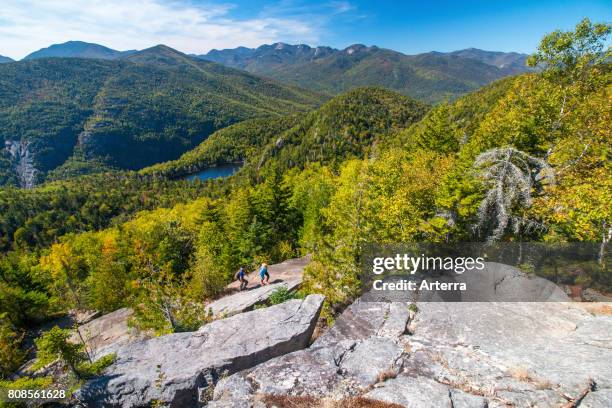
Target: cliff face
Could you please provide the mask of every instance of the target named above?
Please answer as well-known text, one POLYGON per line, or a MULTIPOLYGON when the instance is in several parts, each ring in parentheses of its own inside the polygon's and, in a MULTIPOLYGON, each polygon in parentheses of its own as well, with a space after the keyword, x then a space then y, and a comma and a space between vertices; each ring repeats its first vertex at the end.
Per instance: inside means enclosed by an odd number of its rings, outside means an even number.
POLYGON ((25 188, 31 188, 35 185, 37 173, 37 169, 34 167, 30 143, 26 141, 7 140, 5 143, 5 147, 8 152, 15 163, 14 170, 18 177, 20 187, 25 188))

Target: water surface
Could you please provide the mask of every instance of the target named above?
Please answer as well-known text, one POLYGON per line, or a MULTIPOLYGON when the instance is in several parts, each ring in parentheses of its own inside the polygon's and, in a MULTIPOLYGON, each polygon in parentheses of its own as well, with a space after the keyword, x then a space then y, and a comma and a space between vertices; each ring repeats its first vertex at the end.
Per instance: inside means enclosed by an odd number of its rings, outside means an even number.
POLYGON ((199 172, 191 174, 184 178, 191 181, 197 179, 202 180, 222 178, 230 176, 239 170, 242 165, 237 163, 235 164, 226 164, 207 168, 199 172))

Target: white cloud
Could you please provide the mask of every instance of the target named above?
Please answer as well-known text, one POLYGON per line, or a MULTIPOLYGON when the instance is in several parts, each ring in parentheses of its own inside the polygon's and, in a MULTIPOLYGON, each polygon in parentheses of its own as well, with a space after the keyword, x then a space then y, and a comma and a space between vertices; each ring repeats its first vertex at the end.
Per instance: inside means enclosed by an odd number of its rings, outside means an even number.
MULTIPOLYGON (((4 0, 0 6, 0 54, 19 59, 31 52, 55 43, 76 40, 98 43, 118 50, 141 49, 162 43, 187 53, 203 53, 213 48, 231 48, 240 45, 252 47, 278 41, 316 43, 320 34, 321 22, 326 18, 321 14, 321 19, 313 18, 313 14, 275 14, 263 12, 251 19, 237 19, 230 17, 234 5, 217 3, 199 4, 187 1, 139 0, 93 0, 4 0)), ((351 9, 349 4, 344 2, 335 4, 339 11, 351 9)))

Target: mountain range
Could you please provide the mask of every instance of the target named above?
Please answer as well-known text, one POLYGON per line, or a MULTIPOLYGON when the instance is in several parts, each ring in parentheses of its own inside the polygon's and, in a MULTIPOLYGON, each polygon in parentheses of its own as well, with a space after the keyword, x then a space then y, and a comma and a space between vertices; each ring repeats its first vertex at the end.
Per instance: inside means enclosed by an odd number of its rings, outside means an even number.
POLYGON ((436 102, 448 98, 452 99, 503 77, 527 71, 525 54, 484 51, 472 48, 448 53, 433 52, 415 55, 406 55, 399 52, 374 46, 356 44, 341 50, 328 47, 311 47, 307 45, 293 45, 277 43, 252 49, 243 47, 223 50, 213 50, 206 54, 198 57, 250 72, 271 77, 281 81, 295 84, 304 88, 332 95, 359 86, 382 86, 428 102, 436 102))
POLYGON ((0 55, 0 63, 4 63, 13 62, 14 60, 8 57, 0 55))
POLYGON ((68 174, 75 172, 90 172, 100 168, 138 169, 159 162, 176 158, 196 146, 216 130, 246 119, 280 115, 309 110, 324 101, 324 96, 211 62, 196 59, 164 46, 157 46, 112 60, 63 58, 39 58, 0 65, 0 149, 0 185, 8 183, 29 187, 44 179, 47 173, 53 170, 68 174))
MULTIPOLYGON (((211 61, 259 75, 267 76, 283 82, 324 94, 330 97, 346 90, 362 86, 382 86, 427 102, 436 102, 457 97, 503 77, 529 71, 525 64, 527 55, 513 52, 508 53, 482 50, 471 48, 448 53, 434 52, 412 55, 407 55, 393 50, 356 44, 341 50, 325 46, 313 47, 303 44, 295 45, 275 43, 254 48, 239 47, 232 49, 214 50, 202 55, 191 55, 197 58, 211 61)), ((127 57, 137 51, 118 51, 96 44, 77 41, 71 41, 61 44, 56 44, 29 54, 24 59, 33 59, 49 57, 71 57, 109 59, 119 59, 127 57)))
POLYGON ((352 88, 374 86, 390 89, 424 102, 436 102, 457 97, 505 76, 521 72, 525 56, 521 54, 492 52, 472 49, 446 54, 435 52, 411 56, 374 46, 354 45, 343 50, 278 43, 251 49, 242 47, 231 50, 212 51, 203 56, 190 56, 163 45, 140 51, 118 51, 95 44, 72 41, 33 52, 21 61, 0 65, 0 183, 30 187, 48 178, 60 178, 112 168, 134 170, 176 158, 196 146, 217 130, 247 119, 276 116, 308 111, 335 95, 352 88))

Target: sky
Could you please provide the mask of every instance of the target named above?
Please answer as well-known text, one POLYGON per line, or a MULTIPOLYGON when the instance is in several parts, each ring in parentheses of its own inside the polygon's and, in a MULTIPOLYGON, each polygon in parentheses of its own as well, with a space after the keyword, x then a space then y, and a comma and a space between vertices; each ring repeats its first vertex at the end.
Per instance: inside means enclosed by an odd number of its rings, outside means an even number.
POLYGON ((584 16, 598 22, 612 22, 612 0, 602 1, 547 1, 500 0, 478 1, 349 0, 315 1, 283 0, 95 0, 0 0, 0 54, 19 60, 31 52, 55 43, 76 40, 98 43, 117 50, 142 49, 162 43, 187 53, 203 54, 212 49, 234 48, 238 46, 255 47, 265 43, 283 42, 293 44, 325 45, 341 48, 357 43, 388 48, 409 54, 433 51, 446 52, 470 47, 501 51, 533 52, 542 36, 556 29, 570 29, 584 16))

